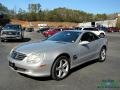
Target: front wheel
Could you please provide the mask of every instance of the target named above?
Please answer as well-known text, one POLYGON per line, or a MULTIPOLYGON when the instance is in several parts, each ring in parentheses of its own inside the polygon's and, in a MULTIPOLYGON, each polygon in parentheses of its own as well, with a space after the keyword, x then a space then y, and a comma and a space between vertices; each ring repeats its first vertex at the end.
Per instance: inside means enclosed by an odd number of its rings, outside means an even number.
POLYGON ((100 33, 100 37, 103 38, 105 37, 105 34, 104 33, 100 33))
POLYGON ((104 62, 106 59, 106 48, 102 48, 100 52, 99 61, 100 62, 104 62))
POLYGON ((20 40, 23 41, 24 37, 22 35, 20 40))
POLYGON ((60 57, 54 62, 51 72, 52 78, 55 80, 61 80, 65 78, 68 74, 70 69, 70 65, 69 60, 66 56, 62 56, 60 57))
POLYGON ((4 42, 4 39, 1 39, 1 42, 4 42))

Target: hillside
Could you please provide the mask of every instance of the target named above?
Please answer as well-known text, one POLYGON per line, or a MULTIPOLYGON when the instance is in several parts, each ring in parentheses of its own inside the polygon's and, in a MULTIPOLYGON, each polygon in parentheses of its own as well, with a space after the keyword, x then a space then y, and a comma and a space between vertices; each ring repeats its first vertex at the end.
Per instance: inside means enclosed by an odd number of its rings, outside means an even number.
POLYGON ((11 23, 16 24, 20 24, 24 27, 30 27, 30 25, 36 28, 38 28, 38 24, 47 24, 48 26, 57 27, 73 27, 78 25, 78 23, 64 22, 47 22, 39 21, 35 21, 31 22, 18 20, 12 19, 11 18, 11 23))

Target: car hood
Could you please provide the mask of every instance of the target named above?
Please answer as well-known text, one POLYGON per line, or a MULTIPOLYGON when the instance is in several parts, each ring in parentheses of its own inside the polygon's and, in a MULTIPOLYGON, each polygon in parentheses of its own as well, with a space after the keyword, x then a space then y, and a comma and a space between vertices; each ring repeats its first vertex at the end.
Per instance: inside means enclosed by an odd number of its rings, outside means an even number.
POLYGON ((59 48, 59 49, 65 47, 67 47, 65 46, 72 43, 61 42, 55 41, 51 41, 47 40, 45 41, 38 41, 34 42, 26 43, 19 45, 15 48, 15 52, 16 51, 26 54, 35 53, 46 52, 53 51, 59 48))

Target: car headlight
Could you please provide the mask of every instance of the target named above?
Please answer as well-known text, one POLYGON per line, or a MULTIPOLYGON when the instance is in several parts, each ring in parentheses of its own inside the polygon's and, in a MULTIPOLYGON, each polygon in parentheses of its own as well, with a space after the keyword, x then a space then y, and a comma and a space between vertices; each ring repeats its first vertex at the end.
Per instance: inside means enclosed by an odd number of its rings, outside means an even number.
POLYGON ((17 35, 20 35, 22 33, 18 32, 17 31, 17 35))
POLYGON ((39 53, 41 54, 31 54, 27 56, 26 61, 27 63, 34 64, 38 63, 42 60, 44 59, 45 55, 44 53, 39 53))

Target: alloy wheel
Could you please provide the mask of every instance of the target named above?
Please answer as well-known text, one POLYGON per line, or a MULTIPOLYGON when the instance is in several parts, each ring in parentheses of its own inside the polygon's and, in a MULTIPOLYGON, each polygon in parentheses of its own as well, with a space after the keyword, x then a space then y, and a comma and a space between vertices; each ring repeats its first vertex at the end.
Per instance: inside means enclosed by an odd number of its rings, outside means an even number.
POLYGON ((56 68, 56 73, 57 77, 62 78, 66 76, 68 72, 69 68, 68 61, 66 59, 62 59, 61 61, 60 59, 58 66, 56 68))

